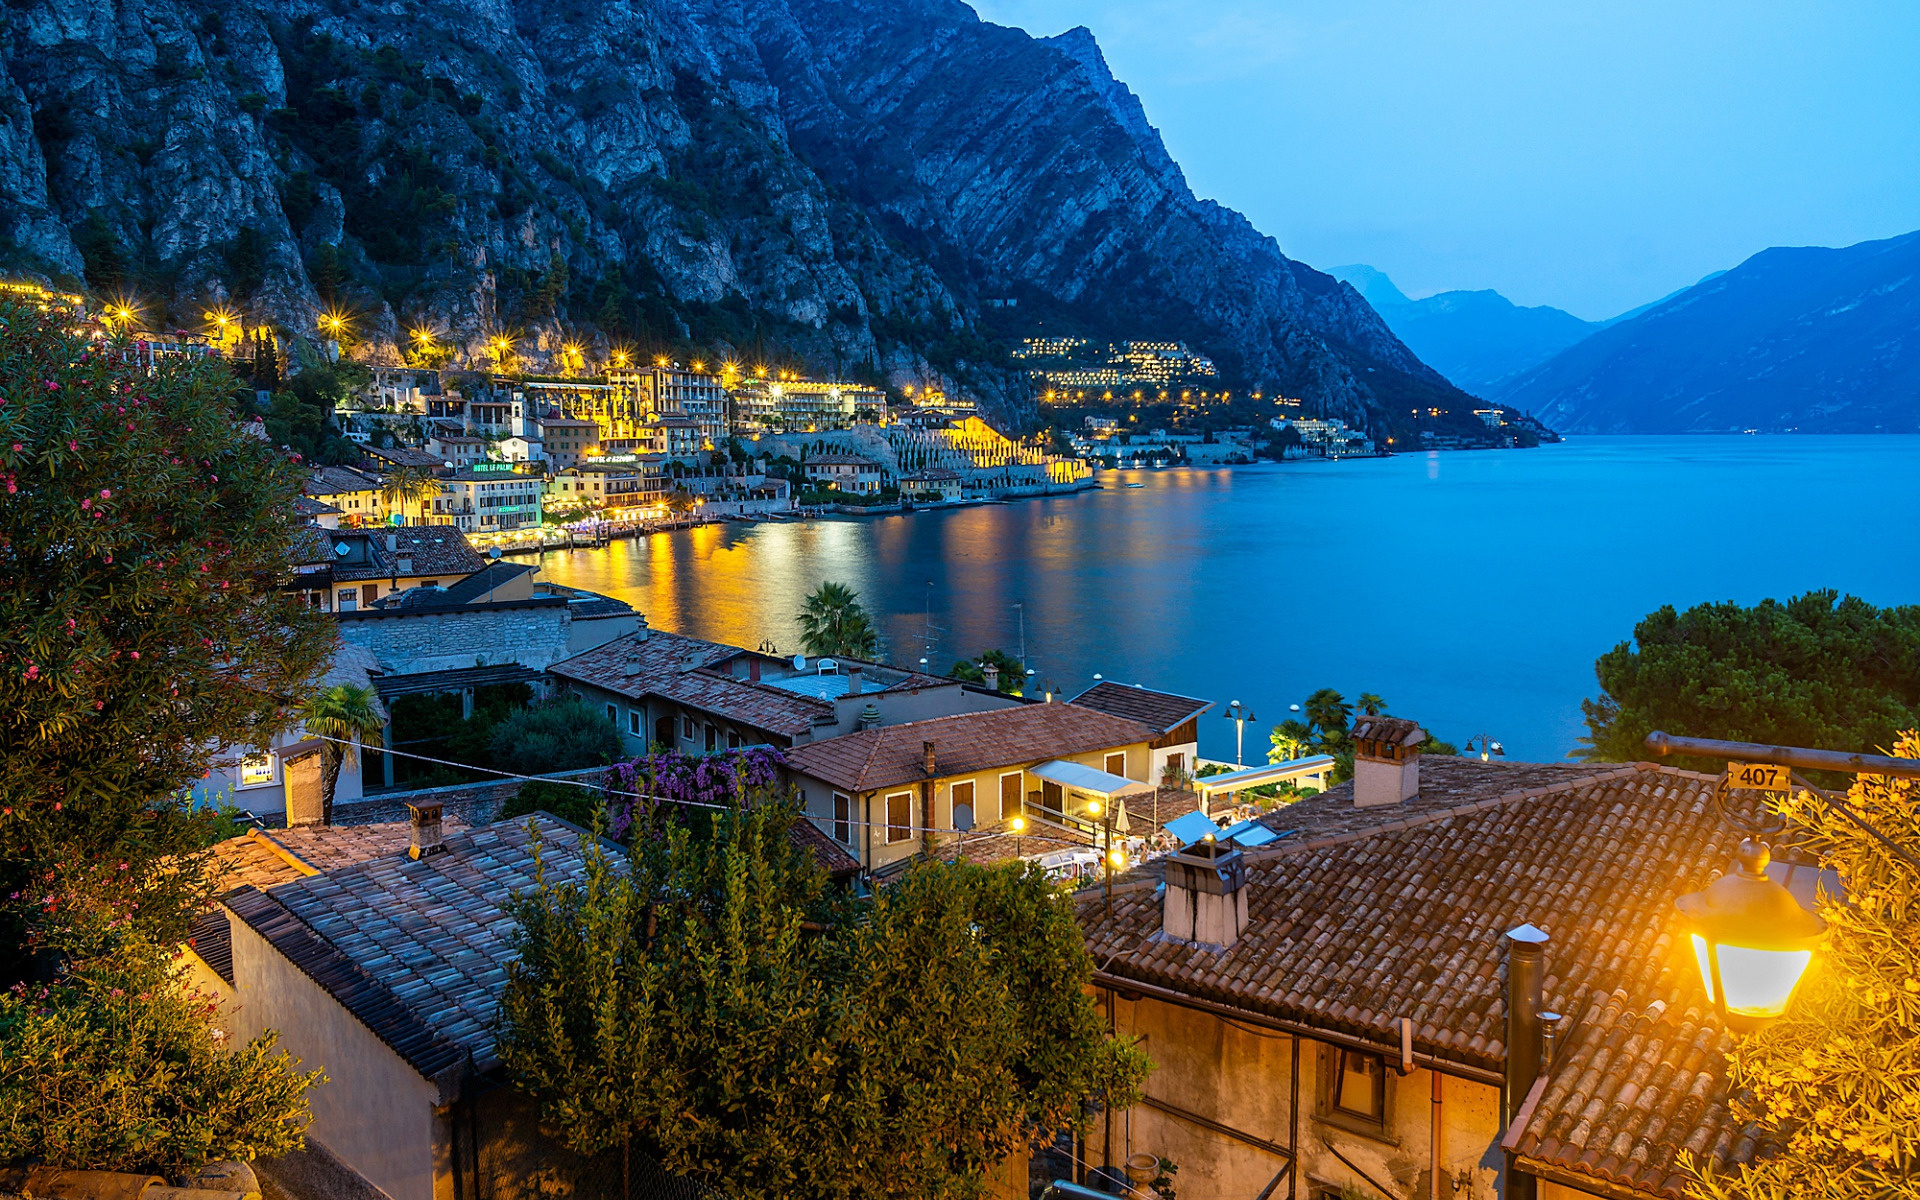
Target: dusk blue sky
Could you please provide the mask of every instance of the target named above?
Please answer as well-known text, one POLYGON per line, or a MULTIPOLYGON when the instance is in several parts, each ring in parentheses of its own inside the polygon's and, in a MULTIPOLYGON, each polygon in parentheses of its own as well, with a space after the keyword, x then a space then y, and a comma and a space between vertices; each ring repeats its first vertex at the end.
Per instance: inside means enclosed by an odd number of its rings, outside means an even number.
POLYGON ((1910 1, 1821 3, 1610 0, 1604 3, 1479 0, 979 0, 981 17, 1047 36, 1081 24, 1094 31, 1117 75, 1134 89, 1197 193, 1243 211, 1291 255, 1320 268, 1361 261, 1387 272, 1411 297, 1454 288, 1496 288, 1518 303, 1558 305, 1586 318, 1602 318, 1670 292, 1772 245, 1843 245, 1920 229, 1920 5, 1910 1))

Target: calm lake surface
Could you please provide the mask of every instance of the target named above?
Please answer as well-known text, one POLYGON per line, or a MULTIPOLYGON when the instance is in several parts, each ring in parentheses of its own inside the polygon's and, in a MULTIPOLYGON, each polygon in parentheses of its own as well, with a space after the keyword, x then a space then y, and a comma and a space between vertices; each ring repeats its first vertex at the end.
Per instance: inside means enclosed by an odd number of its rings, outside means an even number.
MULTIPOLYGON (((1346 462, 1102 474, 1102 491, 949 511, 785 524, 711 526, 598 549, 547 554, 544 577, 620 597, 643 611, 653 626, 742 645, 798 649, 794 613, 822 580, 849 582, 880 621, 888 659, 909 666, 925 655, 937 672, 992 647, 1018 651, 1023 611, 1029 666, 1068 696, 1091 684, 1093 674, 1253 708, 1246 759, 1263 760, 1267 728, 1316 687, 1375 692, 1449 741, 1488 733, 1518 759, 1558 760, 1584 731, 1579 702, 1596 691, 1591 664, 1659 605, 1781 597, 1830 586, 1882 605, 1920 603, 1920 436, 1583 438, 1534 450, 1438 453, 1346 462)), ((1235 727, 1215 713, 1202 720, 1202 753, 1232 759, 1235 727)))

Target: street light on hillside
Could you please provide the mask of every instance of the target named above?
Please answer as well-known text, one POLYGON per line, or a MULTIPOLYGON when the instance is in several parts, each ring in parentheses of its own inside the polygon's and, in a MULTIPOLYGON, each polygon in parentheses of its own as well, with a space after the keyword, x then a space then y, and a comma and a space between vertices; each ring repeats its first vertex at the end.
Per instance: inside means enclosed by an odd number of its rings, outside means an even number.
POLYGON ((1244 766, 1244 731, 1246 724, 1254 720, 1256 716, 1249 707, 1244 706, 1237 699, 1232 701, 1222 713, 1223 717, 1236 722, 1236 766, 1244 766))

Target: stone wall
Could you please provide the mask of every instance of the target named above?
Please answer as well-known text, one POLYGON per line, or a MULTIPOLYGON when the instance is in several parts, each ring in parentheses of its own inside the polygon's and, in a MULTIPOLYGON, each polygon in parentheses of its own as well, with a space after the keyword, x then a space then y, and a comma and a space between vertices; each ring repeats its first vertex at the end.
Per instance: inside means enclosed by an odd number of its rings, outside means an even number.
POLYGON ((569 644, 571 615, 563 601, 536 600, 522 603, 495 604, 416 613, 371 611, 342 615, 338 625, 342 641, 371 651, 386 674, 409 674, 515 663, 540 670, 571 655, 569 644))

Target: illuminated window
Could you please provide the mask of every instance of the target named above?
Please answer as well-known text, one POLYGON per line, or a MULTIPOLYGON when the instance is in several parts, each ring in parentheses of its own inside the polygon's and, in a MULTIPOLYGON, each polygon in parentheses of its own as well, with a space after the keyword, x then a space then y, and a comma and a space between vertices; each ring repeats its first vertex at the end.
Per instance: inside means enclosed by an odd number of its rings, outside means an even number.
POLYGON ((910 840, 912 836, 912 806, 913 794, 908 792, 888 794, 885 802, 887 823, 886 832, 886 843, 891 844, 910 840))
POLYGON ((252 787, 273 784, 275 777, 273 756, 266 753, 254 753, 242 758, 239 765, 239 787, 252 787))

